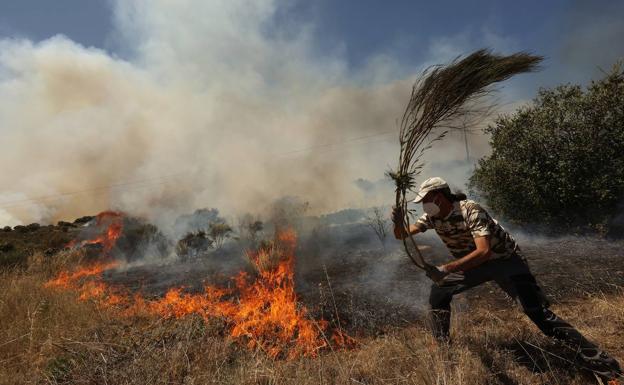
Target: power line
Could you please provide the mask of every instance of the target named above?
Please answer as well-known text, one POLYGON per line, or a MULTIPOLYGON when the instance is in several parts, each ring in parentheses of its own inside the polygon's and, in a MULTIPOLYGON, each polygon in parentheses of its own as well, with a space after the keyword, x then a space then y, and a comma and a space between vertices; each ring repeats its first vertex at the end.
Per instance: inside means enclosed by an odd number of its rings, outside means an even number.
MULTIPOLYGON (((30 198, 0 202, 0 208, 5 209, 26 206, 36 203, 76 195, 88 193, 105 193, 112 189, 121 188, 125 190, 130 190, 137 187, 134 185, 151 185, 166 184, 168 180, 183 175, 189 174, 189 171, 172 174, 139 180, 123 182, 80 190, 30 198)), ((391 134, 395 134, 397 130, 392 130, 356 137, 346 139, 341 141, 316 145, 289 151, 284 153, 273 155, 277 158, 289 157, 316 150, 325 149, 325 151, 319 151, 318 153, 325 153, 333 151, 331 147, 367 143, 377 141, 368 139, 374 139, 391 134)), ((137 186, 140 188, 146 186, 137 186)))
MULTIPOLYGON (((67 196, 76 195, 82 194, 87 192, 93 195, 97 195, 111 192, 110 191, 110 188, 101 187, 103 188, 97 189, 84 190, 73 192, 61 193, 56 196, 49 196, 44 199, 36 198, 29 199, 25 199, 19 203, 11 204, 13 205, 0 206, 0 209, 8 209, 13 208, 24 207, 32 205, 36 203, 42 203, 47 200, 57 200, 67 196)), ((146 182, 141 185, 135 185, 125 190, 131 190, 145 188, 154 186, 159 185, 164 185, 170 182, 165 180, 160 182, 146 182)))
POLYGON ((153 183, 154 180, 168 179, 175 176, 186 174, 184 171, 180 173, 173 174, 162 176, 148 178, 141 180, 124 182, 81 190, 70 192, 65 192, 52 195, 42 196, 37 197, 33 198, 28 198, 10 201, 6 201, 0 202, 2 204, 1 208, 2 207, 7 204, 13 204, 31 201, 34 200, 44 200, 90 192, 95 192, 99 190, 107 190, 113 188, 121 187, 130 185, 148 183, 153 183))

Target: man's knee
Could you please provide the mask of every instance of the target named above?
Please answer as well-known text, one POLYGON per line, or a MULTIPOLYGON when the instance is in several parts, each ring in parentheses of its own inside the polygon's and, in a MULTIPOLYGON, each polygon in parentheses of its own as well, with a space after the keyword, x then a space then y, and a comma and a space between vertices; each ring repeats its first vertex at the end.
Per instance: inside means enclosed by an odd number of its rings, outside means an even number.
POLYGON ((535 313, 534 316, 537 317, 548 316, 547 313, 542 314, 549 306, 549 302, 534 278, 531 274, 523 274, 510 277, 511 282, 513 286, 515 294, 517 297, 523 308, 525 313, 535 313))
POLYGON ((553 337, 555 333, 555 329, 557 317, 554 313, 547 308, 541 306, 534 308, 524 308, 524 312, 532 321, 545 335, 553 337))

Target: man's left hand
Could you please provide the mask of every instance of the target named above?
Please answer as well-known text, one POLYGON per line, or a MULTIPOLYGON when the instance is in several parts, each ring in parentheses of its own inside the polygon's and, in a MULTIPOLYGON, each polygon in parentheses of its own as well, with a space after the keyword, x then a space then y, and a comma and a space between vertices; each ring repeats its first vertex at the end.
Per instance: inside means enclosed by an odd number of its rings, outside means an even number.
POLYGON ((449 274, 444 267, 445 266, 430 266, 426 271, 426 276, 436 283, 438 283, 443 279, 449 274))

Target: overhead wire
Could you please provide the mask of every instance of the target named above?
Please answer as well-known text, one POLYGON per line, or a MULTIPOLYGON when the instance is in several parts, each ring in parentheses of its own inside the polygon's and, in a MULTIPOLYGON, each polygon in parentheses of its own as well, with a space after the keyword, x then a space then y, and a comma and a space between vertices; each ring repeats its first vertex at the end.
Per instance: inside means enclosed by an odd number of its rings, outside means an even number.
MULTIPOLYGON (((89 193, 97 194, 106 193, 113 189, 132 190, 138 188, 142 188, 146 185, 151 186, 165 184, 170 180, 183 175, 188 175, 189 171, 188 171, 132 181, 128 181, 74 191, 65 192, 30 198, 18 199, 0 202, 0 209, 6 209, 27 206, 51 200, 57 200, 65 197, 89 193)), ((362 144, 378 141, 379 137, 386 136, 390 134, 397 134, 395 129, 347 139, 340 141, 329 143, 319 144, 282 153, 273 155, 274 158, 286 158, 295 156, 317 150, 323 150, 318 152, 320 154, 334 151, 339 146, 362 144)))

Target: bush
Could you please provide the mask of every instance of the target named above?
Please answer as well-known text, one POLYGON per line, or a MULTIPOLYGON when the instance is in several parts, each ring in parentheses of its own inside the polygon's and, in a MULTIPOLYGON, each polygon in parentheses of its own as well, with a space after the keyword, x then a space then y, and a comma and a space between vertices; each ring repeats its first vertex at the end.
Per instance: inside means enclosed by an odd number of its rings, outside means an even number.
POLYGON ((617 65, 603 79, 593 82, 584 91, 579 85, 564 85, 551 89, 541 89, 531 105, 521 108, 511 115, 500 117, 485 130, 491 137, 492 154, 480 160, 470 180, 471 190, 483 198, 494 212, 517 224, 531 224, 552 232, 593 230, 604 233, 608 230, 622 234, 615 221, 618 205, 624 197, 624 73, 621 65, 617 65))
POLYGON ((212 223, 209 225, 208 234, 216 249, 220 249, 227 238, 229 238, 233 230, 227 223, 221 222, 216 223, 212 223))
POLYGON ((211 240, 206 232, 200 230, 200 231, 188 233, 183 238, 179 240, 176 246, 175 251, 179 258, 183 261, 194 259, 207 254, 209 250, 214 247, 214 242, 211 240))

